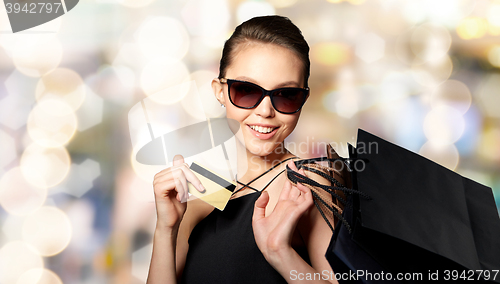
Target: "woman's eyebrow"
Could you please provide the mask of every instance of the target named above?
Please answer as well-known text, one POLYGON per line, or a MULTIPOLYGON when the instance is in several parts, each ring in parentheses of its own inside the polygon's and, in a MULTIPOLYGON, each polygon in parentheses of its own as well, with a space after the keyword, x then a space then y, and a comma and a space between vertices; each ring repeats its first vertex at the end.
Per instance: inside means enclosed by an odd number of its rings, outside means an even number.
POLYGON ((276 88, 284 87, 288 87, 292 86, 295 87, 299 87, 299 84, 295 81, 286 81, 288 82, 281 83, 276 86, 276 88))
MULTIPOLYGON (((294 81, 286 81, 275 86, 273 89, 284 87, 299 87, 299 86, 298 82, 294 81)), ((249 77, 243 76, 239 76, 234 79, 237 80, 238 80, 250 82, 256 84, 260 86, 260 83, 256 82, 256 81, 249 77)))

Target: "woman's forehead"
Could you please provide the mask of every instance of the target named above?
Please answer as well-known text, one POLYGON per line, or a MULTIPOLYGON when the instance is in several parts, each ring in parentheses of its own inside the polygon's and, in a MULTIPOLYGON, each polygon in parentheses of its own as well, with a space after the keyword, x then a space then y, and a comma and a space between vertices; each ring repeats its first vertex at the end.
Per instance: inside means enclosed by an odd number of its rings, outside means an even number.
POLYGON ((287 48, 275 44, 263 43, 256 43, 254 44, 246 44, 238 49, 233 56, 226 72, 226 77, 232 79, 244 77, 250 81, 257 83, 266 88, 263 84, 268 84, 267 88, 272 88, 277 84, 282 84, 285 82, 295 82, 299 86, 303 86, 303 65, 300 59, 294 52, 287 48))

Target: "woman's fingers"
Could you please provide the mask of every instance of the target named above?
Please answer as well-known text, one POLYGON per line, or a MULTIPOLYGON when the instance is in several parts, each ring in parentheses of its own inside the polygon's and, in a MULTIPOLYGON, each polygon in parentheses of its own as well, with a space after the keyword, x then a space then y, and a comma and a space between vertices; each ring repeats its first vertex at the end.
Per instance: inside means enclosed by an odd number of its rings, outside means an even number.
POLYGON ((164 198, 165 197, 170 193, 168 192, 175 190, 176 187, 175 180, 171 179, 163 182, 155 183, 154 188, 155 194, 156 196, 164 198))
POLYGON ((268 194, 265 190, 261 195, 256 201, 255 203, 253 215, 252 220, 254 222, 259 220, 265 218, 265 210, 267 205, 269 201, 269 196, 268 194))
POLYGON ((289 199, 295 201, 299 196, 301 192, 300 193, 300 189, 299 191, 296 186, 293 186, 291 190, 290 189, 289 199))
POLYGON ((288 162, 288 166, 293 170, 297 172, 299 172, 299 171, 296 166, 293 160, 291 160, 288 162))
POLYGON ((202 193, 205 192, 205 189, 200 181, 189 168, 189 166, 185 163, 183 158, 182 155, 175 155, 173 161, 173 165, 182 170, 184 174, 186 179, 192 184, 193 184, 198 191, 202 193))
POLYGON ((279 200, 287 200, 289 198, 289 194, 292 187, 292 186, 291 182, 287 179, 285 182, 285 183, 280 194, 279 200))
POLYGON ((178 193, 178 197, 177 199, 181 202, 186 202, 188 197, 188 190, 187 181, 183 171, 181 169, 177 169, 173 171, 172 172, 173 178, 175 182, 177 191, 178 193))
POLYGON ((299 206, 304 211, 308 208, 313 204, 313 199, 311 190, 307 187, 300 183, 297 184, 297 189, 301 191, 301 198, 303 198, 303 202, 302 199, 299 206))
POLYGON ((176 178, 180 179, 180 182, 184 185, 186 197, 187 200, 188 194, 188 186, 186 181, 188 181, 201 193, 205 192, 205 188, 203 186, 201 182, 196 176, 189 168, 188 164, 183 162, 183 159, 181 155, 175 155, 173 163, 174 165, 171 167, 162 171, 155 176, 155 182, 160 182, 176 178), (180 171, 182 175, 179 174, 180 171))

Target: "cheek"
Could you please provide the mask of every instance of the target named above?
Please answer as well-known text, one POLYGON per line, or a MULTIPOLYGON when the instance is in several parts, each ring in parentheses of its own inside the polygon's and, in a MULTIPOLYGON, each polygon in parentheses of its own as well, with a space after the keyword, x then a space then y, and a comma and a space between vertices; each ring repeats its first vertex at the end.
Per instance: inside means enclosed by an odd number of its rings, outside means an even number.
POLYGON ((288 131, 292 131, 298 123, 299 115, 293 115, 295 116, 288 117, 284 117, 282 120, 282 121, 286 126, 288 131))
POLYGON ((245 111, 234 106, 229 102, 230 105, 226 106, 226 117, 229 118, 233 119, 241 123, 244 120, 245 116, 245 111))

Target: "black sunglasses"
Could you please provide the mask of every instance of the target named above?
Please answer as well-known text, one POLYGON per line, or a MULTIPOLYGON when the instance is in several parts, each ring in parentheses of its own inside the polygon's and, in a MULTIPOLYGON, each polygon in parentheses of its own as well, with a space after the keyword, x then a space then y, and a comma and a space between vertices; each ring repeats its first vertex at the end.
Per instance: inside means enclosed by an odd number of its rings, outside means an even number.
POLYGON ((251 109, 257 107, 264 98, 265 96, 269 95, 274 109, 283 114, 292 114, 298 112, 304 104, 309 94, 309 88, 293 88, 291 87, 274 89, 269 91, 256 84, 249 82, 223 78, 219 78, 220 82, 228 84, 228 95, 231 103, 237 107, 245 109, 251 109))

